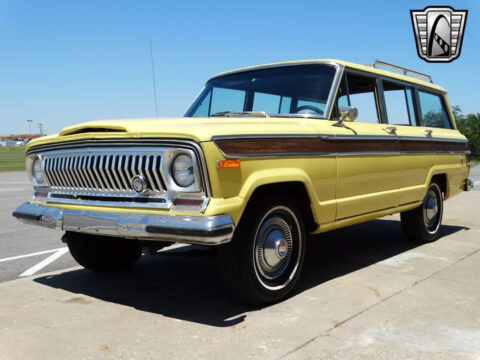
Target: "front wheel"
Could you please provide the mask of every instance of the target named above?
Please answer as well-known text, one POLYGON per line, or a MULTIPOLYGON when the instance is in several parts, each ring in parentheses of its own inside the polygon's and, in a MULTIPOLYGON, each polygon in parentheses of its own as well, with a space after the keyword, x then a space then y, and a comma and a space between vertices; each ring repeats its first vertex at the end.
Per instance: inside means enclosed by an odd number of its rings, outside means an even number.
POLYGON ((293 288, 298 280, 303 263, 305 251, 305 231, 300 212, 294 203, 283 200, 263 199, 256 201, 253 205, 248 207, 237 229, 231 242, 220 247, 217 254, 220 271, 226 286, 232 293, 247 303, 259 305, 273 302, 284 298, 293 288))
POLYGON ((93 271, 102 272, 110 272, 123 270, 129 267, 139 259, 142 253, 141 247, 138 241, 128 239, 105 236, 101 236, 70 232, 66 232, 62 239, 66 243, 73 258, 83 267, 93 271))
POLYGON ((440 187, 436 182, 432 182, 429 186, 422 205, 412 210, 402 213, 401 214, 401 222, 403 230, 409 239, 418 242, 423 243, 435 241, 439 236, 443 213, 443 196, 440 187))

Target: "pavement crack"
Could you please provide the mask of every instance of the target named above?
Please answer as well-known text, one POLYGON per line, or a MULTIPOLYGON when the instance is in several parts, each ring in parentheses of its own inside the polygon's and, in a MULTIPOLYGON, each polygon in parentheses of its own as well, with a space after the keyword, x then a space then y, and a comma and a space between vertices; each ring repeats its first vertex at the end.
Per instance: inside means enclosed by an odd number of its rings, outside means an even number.
POLYGON ((309 344, 322 337, 329 336, 330 332, 370 310, 379 305, 404 292, 416 286, 433 277, 439 273, 457 264, 480 251, 480 248, 463 256, 457 260, 449 264, 435 272, 419 280, 415 281, 409 285, 402 289, 396 292, 369 306, 347 318, 337 323, 333 326, 329 328, 322 333, 310 339, 288 352, 282 355, 277 359, 282 359, 296 352, 309 344))

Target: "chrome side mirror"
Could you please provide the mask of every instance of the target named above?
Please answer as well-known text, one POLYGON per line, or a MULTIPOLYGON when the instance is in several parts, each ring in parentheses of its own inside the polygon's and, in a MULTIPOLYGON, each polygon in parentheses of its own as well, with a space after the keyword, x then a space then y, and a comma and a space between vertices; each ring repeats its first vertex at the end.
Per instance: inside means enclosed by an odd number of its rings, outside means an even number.
POLYGON ((341 107, 339 108, 340 116, 341 121, 350 121, 352 122, 356 120, 358 116, 358 111, 356 107, 350 106, 344 106, 346 107, 341 107))

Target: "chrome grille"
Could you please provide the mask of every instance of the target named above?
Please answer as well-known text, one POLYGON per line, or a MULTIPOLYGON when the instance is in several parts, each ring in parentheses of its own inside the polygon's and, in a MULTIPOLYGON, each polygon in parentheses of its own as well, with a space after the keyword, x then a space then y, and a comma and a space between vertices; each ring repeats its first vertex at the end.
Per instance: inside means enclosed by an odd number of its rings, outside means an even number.
POLYGON ((90 151, 66 153, 43 154, 43 170, 49 184, 52 189, 104 192, 135 193, 132 189, 131 181, 134 176, 141 175, 148 181, 149 190, 154 193, 165 192, 166 187, 161 172, 162 151, 133 150, 128 152, 111 151, 90 151))

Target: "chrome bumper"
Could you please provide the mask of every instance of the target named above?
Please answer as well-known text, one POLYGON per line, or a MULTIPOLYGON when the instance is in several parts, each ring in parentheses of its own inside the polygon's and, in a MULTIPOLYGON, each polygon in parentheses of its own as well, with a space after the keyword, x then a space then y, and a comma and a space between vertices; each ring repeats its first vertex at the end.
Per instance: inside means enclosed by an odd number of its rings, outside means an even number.
POLYGON ((467 178, 465 187, 465 191, 469 191, 473 190, 474 186, 474 183, 472 179, 468 178, 467 178))
POLYGON ((120 213, 86 211, 67 209, 28 203, 24 203, 15 210, 12 215, 25 223, 43 226, 49 228, 92 234, 113 236, 145 240, 171 241, 175 242, 206 245, 216 245, 229 242, 233 236, 234 228, 233 220, 229 215, 207 216, 190 216, 120 213))

